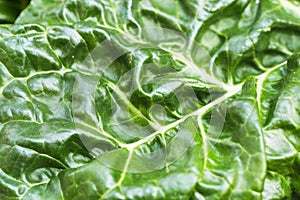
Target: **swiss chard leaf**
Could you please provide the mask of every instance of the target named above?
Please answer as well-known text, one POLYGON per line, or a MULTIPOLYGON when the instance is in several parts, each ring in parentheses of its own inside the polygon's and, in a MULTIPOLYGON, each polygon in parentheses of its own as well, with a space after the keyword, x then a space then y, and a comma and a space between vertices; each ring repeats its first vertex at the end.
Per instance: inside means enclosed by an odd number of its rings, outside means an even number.
POLYGON ((74 1, 32 0, 29 6, 20 16, 14 25, 0 25, 0 199, 187 199, 282 199, 297 198, 300 194, 299 154, 300 148, 299 128, 300 120, 299 108, 300 44, 300 4, 296 1, 279 0, 253 1, 249 0, 241 1, 226 0, 218 1, 166 1, 148 0, 112 1, 106 0, 74 1))

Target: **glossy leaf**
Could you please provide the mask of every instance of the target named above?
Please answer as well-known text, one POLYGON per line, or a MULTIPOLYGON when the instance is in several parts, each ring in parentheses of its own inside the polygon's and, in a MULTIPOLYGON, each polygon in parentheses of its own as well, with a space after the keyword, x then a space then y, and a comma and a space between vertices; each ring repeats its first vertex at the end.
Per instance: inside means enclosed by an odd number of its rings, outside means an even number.
POLYGON ((236 1, 229 0, 185 1, 131 0, 127 1, 91 0, 69 0, 61 1, 32 0, 28 8, 22 12, 14 25, 0 25, 0 199, 19 199, 23 200, 42 199, 92 199, 206 199, 210 200, 229 199, 297 199, 300 195, 300 158, 299 115, 300 45, 300 5, 297 1, 279 0, 254 1, 250 0, 236 1))

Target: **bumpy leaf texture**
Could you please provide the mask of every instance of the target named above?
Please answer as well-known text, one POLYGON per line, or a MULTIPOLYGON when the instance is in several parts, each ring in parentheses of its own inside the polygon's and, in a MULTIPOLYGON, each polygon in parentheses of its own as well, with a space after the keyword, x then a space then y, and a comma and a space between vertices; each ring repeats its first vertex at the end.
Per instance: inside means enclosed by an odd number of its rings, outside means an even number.
POLYGON ((142 199, 199 199, 215 200, 224 199, 300 199, 300 81, 300 3, 295 0, 188 0, 127 0, 33 0, 13 25, 0 25, 0 199, 47 200, 142 199), (146 45, 150 40, 156 45, 146 45), (179 50, 184 42, 186 47, 179 50), (117 58, 110 60, 112 54, 117 58))

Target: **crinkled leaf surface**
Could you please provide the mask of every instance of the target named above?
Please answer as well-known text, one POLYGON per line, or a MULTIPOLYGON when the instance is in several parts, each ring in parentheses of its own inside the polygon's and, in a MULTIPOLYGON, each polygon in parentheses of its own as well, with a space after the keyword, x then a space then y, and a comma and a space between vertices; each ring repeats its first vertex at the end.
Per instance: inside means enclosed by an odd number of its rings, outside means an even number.
POLYGON ((0 25, 0 199, 20 199, 24 200, 41 199, 73 199, 175 199, 298 199, 300 194, 300 138, 299 134, 300 116, 300 53, 300 3, 293 0, 240 0, 201 1, 115 0, 32 0, 29 7, 23 12, 14 25, 0 25), (125 53, 116 59, 99 75, 86 70, 87 61, 97 66, 98 60, 90 53, 105 40, 114 41, 115 49, 125 53), (165 33, 161 28, 174 30, 186 38, 186 52, 175 52, 173 46, 180 46, 182 41, 165 33), (159 47, 133 48, 145 44, 147 36, 156 40, 159 47), (88 83, 93 83, 96 88, 90 88, 88 83))
POLYGON ((22 10, 28 5, 29 1, 30 0, 17 0, 13 1, 5 0, 1 0, 0 3, 0 23, 14 23, 14 22, 22 10))

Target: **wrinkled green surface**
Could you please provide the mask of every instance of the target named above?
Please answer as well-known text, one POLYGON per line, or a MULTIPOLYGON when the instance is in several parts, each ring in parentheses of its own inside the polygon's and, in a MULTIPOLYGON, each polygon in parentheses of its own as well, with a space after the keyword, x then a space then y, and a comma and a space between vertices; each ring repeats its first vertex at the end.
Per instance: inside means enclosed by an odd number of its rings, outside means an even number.
MULTIPOLYGON (((0 199, 44 200, 145 199, 226 199, 300 199, 300 137, 299 133, 300 117, 300 12, 300 3, 295 0, 243 0, 239 1, 227 0, 214 1, 136 0, 123 1, 119 0, 67 0, 63 1, 45 0, 32 0, 29 7, 23 12, 14 25, 0 25, 0 199), (86 127, 93 125, 99 132, 87 129, 82 132, 76 129, 73 100, 74 81, 82 69, 82 62, 97 45, 114 35, 127 33, 136 38, 137 43, 143 43, 134 31, 145 27, 155 27, 175 30, 201 45, 210 55, 210 64, 204 64, 195 57, 178 60, 178 55, 166 49, 142 49, 130 52, 111 64, 98 82, 97 90, 93 98, 95 105, 96 118, 84 117, 81 126, 86 127), (138 158, 171 145, 175 149, 181 149, 180 139, 175 143, 171 143, 181 132, 190 135, 193 140, 186 152, 173 162, 167 162, 157 170, 144 173, 130 173, 138 168, 155 168, 156 163, 139 163, 138 158), (166 80, 154 81, 145 88, 137 87, 133 94, 126 90, 126 75, 128 71, 140 73, 136 85, 147 79, 155 79, 155 75, 164 73, 166 80), (212 130, 218 128, 209 123, 213 108, 226 108, 226 115, 221 111, 218 117, 226 119, 221 135, 217 137, 212 130), (218 82, 224 84, 209 83, 191 71, 191 63, 195 68, 203 69, 218 82), (172 94, 179 93, 186 96, 190 88, 196 95, 189 100, 177 101, 172 94), (118 161, 112 169, 95 158, 100 154, 104 154, 109 162, 118 161), (173 83, 172 92, 162 89, 169 82, 173 83), (152 68, 146 63, 153 63, 162 68, 152 68), (210 98, 208 90, 218 93, 210 98), (163 127, 161 132, 155 132, 155 127, 163 127), (145 130, 140 127, 151 124, 145 130)), ((75 98, 80 105, 80 94, 75 98)))
POLYGON ((30 0, 0 0, 0 23, 8 23, 10 24, 14 22, 22 10, 28 5, 29 1, 30 0))

